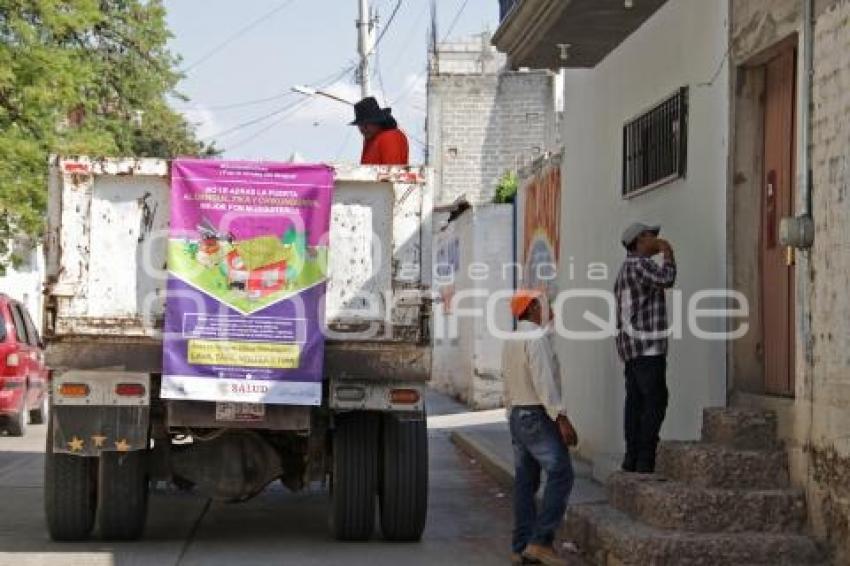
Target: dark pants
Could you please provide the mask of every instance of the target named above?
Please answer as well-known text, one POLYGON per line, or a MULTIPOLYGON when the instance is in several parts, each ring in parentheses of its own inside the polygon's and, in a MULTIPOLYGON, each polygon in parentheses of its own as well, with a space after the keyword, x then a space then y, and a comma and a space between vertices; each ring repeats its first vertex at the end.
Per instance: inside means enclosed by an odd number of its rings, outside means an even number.
POLYGON ((553 544, 556 532, 562 522, 574 479, 573 470, 569 451, 563 441, 557 426, 542 407, 514 407, 511 412, 509 423, 513 446, 515 466, 514 505, 514 526, 512 551, 519 554, 530 544, 549 546, 553 544), (546 471, 546 482, 541 509, 537 508, 535 497, 541 483, 541 471, 546 471))
POLYGON ((623 470, 650 473, 654 472, 656 451, 659 440, 659 433, 665 417, 668 400, 668 391, 666 383, 666 358, 662 356, 642 356, 627 362, 625 370, 626 390, 625 413, 625 428, 626 454, 623 464, 623 470))

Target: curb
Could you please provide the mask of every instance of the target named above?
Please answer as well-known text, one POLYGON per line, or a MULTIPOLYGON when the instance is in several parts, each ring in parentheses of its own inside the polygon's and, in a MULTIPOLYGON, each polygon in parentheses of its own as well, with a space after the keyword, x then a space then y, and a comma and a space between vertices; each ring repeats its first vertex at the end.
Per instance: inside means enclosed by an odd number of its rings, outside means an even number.
POLYGON ((512 462, 508 462, 478 441, 472 436, 460 431, 453 431, 450 435, 450 440, 454 444, 469 457, 476 459, 485 470, 501 485, 507 488, 512 488, 514 481, 514 468, 512 462))

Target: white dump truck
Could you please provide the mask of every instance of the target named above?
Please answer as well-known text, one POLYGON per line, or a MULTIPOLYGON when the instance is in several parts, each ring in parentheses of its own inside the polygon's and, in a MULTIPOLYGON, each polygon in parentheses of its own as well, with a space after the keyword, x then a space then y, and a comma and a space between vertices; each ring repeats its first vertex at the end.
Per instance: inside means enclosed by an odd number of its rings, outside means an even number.
POLYGON ((294 491, 323 481, 329 488, 332 535, 342 540, 362 540, 373 536, 377 514, 384 539, 408 541, 420 539, 427 513, 428 466, 424 397, 432 362, 429 336, 432 188, 426 168, 335 166, 325 312, 326 338, 321 403, 317 406, 234 403, 167 399, 162 393, 162 327, 167 298, 167 233, 169 224, 171 163, 160 159, 51 158, 46 243, 45 333, 48 361, 53 373, 44 489, 48 532, 55 540, 82 540, 96 532, 108 540, 138 539, 144 532, 149 486, 164 480, 219 500, 245 501, 277 479, 294 491))

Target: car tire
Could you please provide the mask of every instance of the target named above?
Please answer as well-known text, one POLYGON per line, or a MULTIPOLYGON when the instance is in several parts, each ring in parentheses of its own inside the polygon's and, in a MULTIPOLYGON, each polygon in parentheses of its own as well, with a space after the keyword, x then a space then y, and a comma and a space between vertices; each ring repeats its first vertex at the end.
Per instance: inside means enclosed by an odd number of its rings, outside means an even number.
POLYGON ((20 408, 18 412, 9 418, 7 429, 8 435, 16 437, 20 437, 25 436, 28 422, 29 412, 26 407, 27 391, 25 390, 22 396, 20 408))
POLYGON ((139 539, 143 534, 146 522, 149 493, 149 476, 147 451, 136 451, 132 452, 103 452, 100 458, 99 503, 98 525, 101 537, 106 540, 127 541, 139 539))
POLYGON ((428 497, 428 443, 425 417, 409 420, 401 419, 396 415, 388 414, 383 417, 382 428, 381 457, 382 473, 379 497, 381 527, 384 538, 390 541, 411 542, 420 540, 426 524, 428 497))
POLYGON ((367 412, 352 412, 337 415, 333 440, 330 523, 333 536, 339 540, 348 541, 362 541, 370 539, 374 531, 376 502, 378 479, 378 453, 379 415, 367 412))
POLYGON ((55 541, 81 541, 89 538, 94 526, 97 507, 97 459, 67 454, 55 453, 53 449, 52 426, 48 423, 48 428, 45 467, 45 483, 44 488, 45 508, 49 537, 55 541))
POLYGON ((49 415, 49 396, 45 393, 43 396, 40 406, 36 409, 30 411, 29 416, 31 424, 41 425, 46 423, 49 415))

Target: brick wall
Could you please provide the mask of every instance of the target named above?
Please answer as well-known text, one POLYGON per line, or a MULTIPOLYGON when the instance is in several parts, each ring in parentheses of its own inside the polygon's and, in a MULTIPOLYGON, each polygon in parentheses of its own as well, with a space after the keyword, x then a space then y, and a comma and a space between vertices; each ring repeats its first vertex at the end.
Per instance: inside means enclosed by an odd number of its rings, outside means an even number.
MULTIPOLYGON (((795 397, 790 401, 761 397, 748 401, 775 409, 779 416, 780 433, 789 452, 793 481, 806 489, 811 525, 817 535, 828 540, 836 551, 835 564, 850 564, 850 353, 850 193, 850 27, 850 0, 815 0, 814 60, 811 140, 813 195, 813 214, 816 230, 814 248, 808 253, 799 254, 797 266, 797 359, 795 397)), ((740 74, 753 59, 757 61, 778 42, 802 38, 801 2, 797 0, 732 0, 732 59, 740 74)), ((798 44, 799 85, 804 85, 802 46, 798 44)), ((737 163, 735 181, 740 184, 744 169, 737 163)), ((736 122, 754 118, 742 114, 739 106, 736 122)), ((797 191, 798 206, 802 207, 804 196, 797 191)))
MULTIPOLYGON (((429 107, 428 128, 429 163, 436 170, 437 184, 435 194, 435 204, 449 204, 462 194, 473 204, 491 201, 500 177, 508 170, 516 169, 518 164, 529 161, 554 144, 555 123, 554 92, 554 77, 548 71, 463 73, 439 72, 432 63, 428 84, 429 107)), ((480 53, 470 52, 471 57, 482 58, 480 53)), ((457 48, 452 63, 457 66, 457 48)))
POLYGON ((811 255, 810 337, 813 419, 810 443, 808 447, 811 479, 819 518, 833 542, 839 545, 840 559, 850 561, 850 291, 850 158, 850 0, 841 0, 824 9, 818 16, 815 28, 812 150, 814 214, 816 229, 815 245, 811 255))

